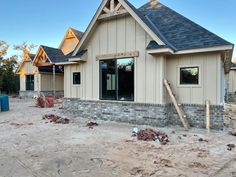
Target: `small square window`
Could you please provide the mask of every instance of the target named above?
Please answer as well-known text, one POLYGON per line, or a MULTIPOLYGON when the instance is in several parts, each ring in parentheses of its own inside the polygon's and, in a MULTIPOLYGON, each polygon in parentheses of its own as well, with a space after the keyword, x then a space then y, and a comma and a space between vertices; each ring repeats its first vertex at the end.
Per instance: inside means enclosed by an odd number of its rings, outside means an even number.
POLYGON ((199 67, 181 67, 180 70, 180 85, 198 85, 199 83, 199 67))
POLYGON ((81 76, 80 72, 74 72, 73 75, 73 85, 80 85, 81 83, 81 76))

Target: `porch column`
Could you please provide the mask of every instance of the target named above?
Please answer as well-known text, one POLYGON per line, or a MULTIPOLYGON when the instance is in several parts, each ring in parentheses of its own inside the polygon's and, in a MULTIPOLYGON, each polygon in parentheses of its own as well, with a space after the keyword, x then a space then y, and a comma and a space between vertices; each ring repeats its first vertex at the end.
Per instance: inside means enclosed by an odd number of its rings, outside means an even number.
POLYGON ((55 87, 56 82, 56 78, 55 75, 56 77, 55 64, 53 64, 53 95, 55 99, 56 97, 55 98, 56 94, 56 85, 55 87))

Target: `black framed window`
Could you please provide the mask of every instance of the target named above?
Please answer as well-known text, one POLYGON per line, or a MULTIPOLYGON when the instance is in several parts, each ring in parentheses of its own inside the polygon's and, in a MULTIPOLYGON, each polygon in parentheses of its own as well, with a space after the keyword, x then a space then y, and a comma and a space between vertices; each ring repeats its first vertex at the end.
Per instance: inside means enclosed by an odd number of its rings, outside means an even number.
POLYGON ((34 75, 26 75, 26 90, 29 91, 34 91, 34 75))
POLYGON ((180 85, 198 85, 199 83, 199 67, 181 67, 180 70, 180 85))
POLYGON ((100 99, 105 100, 112 100, 129 101, 133 101, 134 99, 134 58, 124 58, 120 59, 104 60, 100 61, 100 99))
POLYGON ((73 75, 73 85, 80 85, 81 83, 81 73, 79 72, 74 72, 73 75))

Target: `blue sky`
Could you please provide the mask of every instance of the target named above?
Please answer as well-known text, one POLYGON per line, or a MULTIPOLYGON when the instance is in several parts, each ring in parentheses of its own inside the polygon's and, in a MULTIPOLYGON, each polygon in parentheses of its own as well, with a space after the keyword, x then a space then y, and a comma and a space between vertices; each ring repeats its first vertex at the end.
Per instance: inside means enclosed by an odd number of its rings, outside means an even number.
MULTIPOLYGON (((73 27, 82 31, 84 31, 92 18, 102 0, 1 0, 0 32, 0 40, 4 40, 11 45, 20 44, 24 41, 38 45, 42 44, 54 47, 58 47, 68 27, 73 27)), ((224 1, 218 0, 159 0, 164 4, 185 16, 204 27, 229 41, 229 42, 236 43, 236 22, 235 24, 236 15, 235 10, 236 4, 236 0, 228 0, 224 1)), ((131 3, 138 7, 150 0, 130 0, 131 3)), ((14 50, 10 50, 10 55, 14 54, 14 50)), ((236 51, 234 55, 236 57, 236 51)))

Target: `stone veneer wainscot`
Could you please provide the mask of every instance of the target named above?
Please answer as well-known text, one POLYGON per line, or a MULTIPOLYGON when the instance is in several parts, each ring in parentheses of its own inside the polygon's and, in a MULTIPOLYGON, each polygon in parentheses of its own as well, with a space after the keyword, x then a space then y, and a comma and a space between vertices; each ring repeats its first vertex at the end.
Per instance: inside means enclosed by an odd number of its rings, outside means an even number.
MULTIPOLYGON (((107 101, 87 101, 74 98, 65 98, 63 105, 65 113, 70 115, 74 117, 79 117, 89 119, 97 119, 115 121, 120 122, 124 122, 141 125, 148 125, 158 127, 165 127, 171 125, 182 125, 178 117, 176 110, 172 104, 146 104, 129 102, 107 101)), ((185 104, 182 105, 183 109, 187 116, 189 122, 192 127, 205 128, 205 105, 185 104)), ((211 129, 222 130, 223 128, 223 118, 224 106, 216 106, 213 105, 210 107, 211 111, 211 129)))

